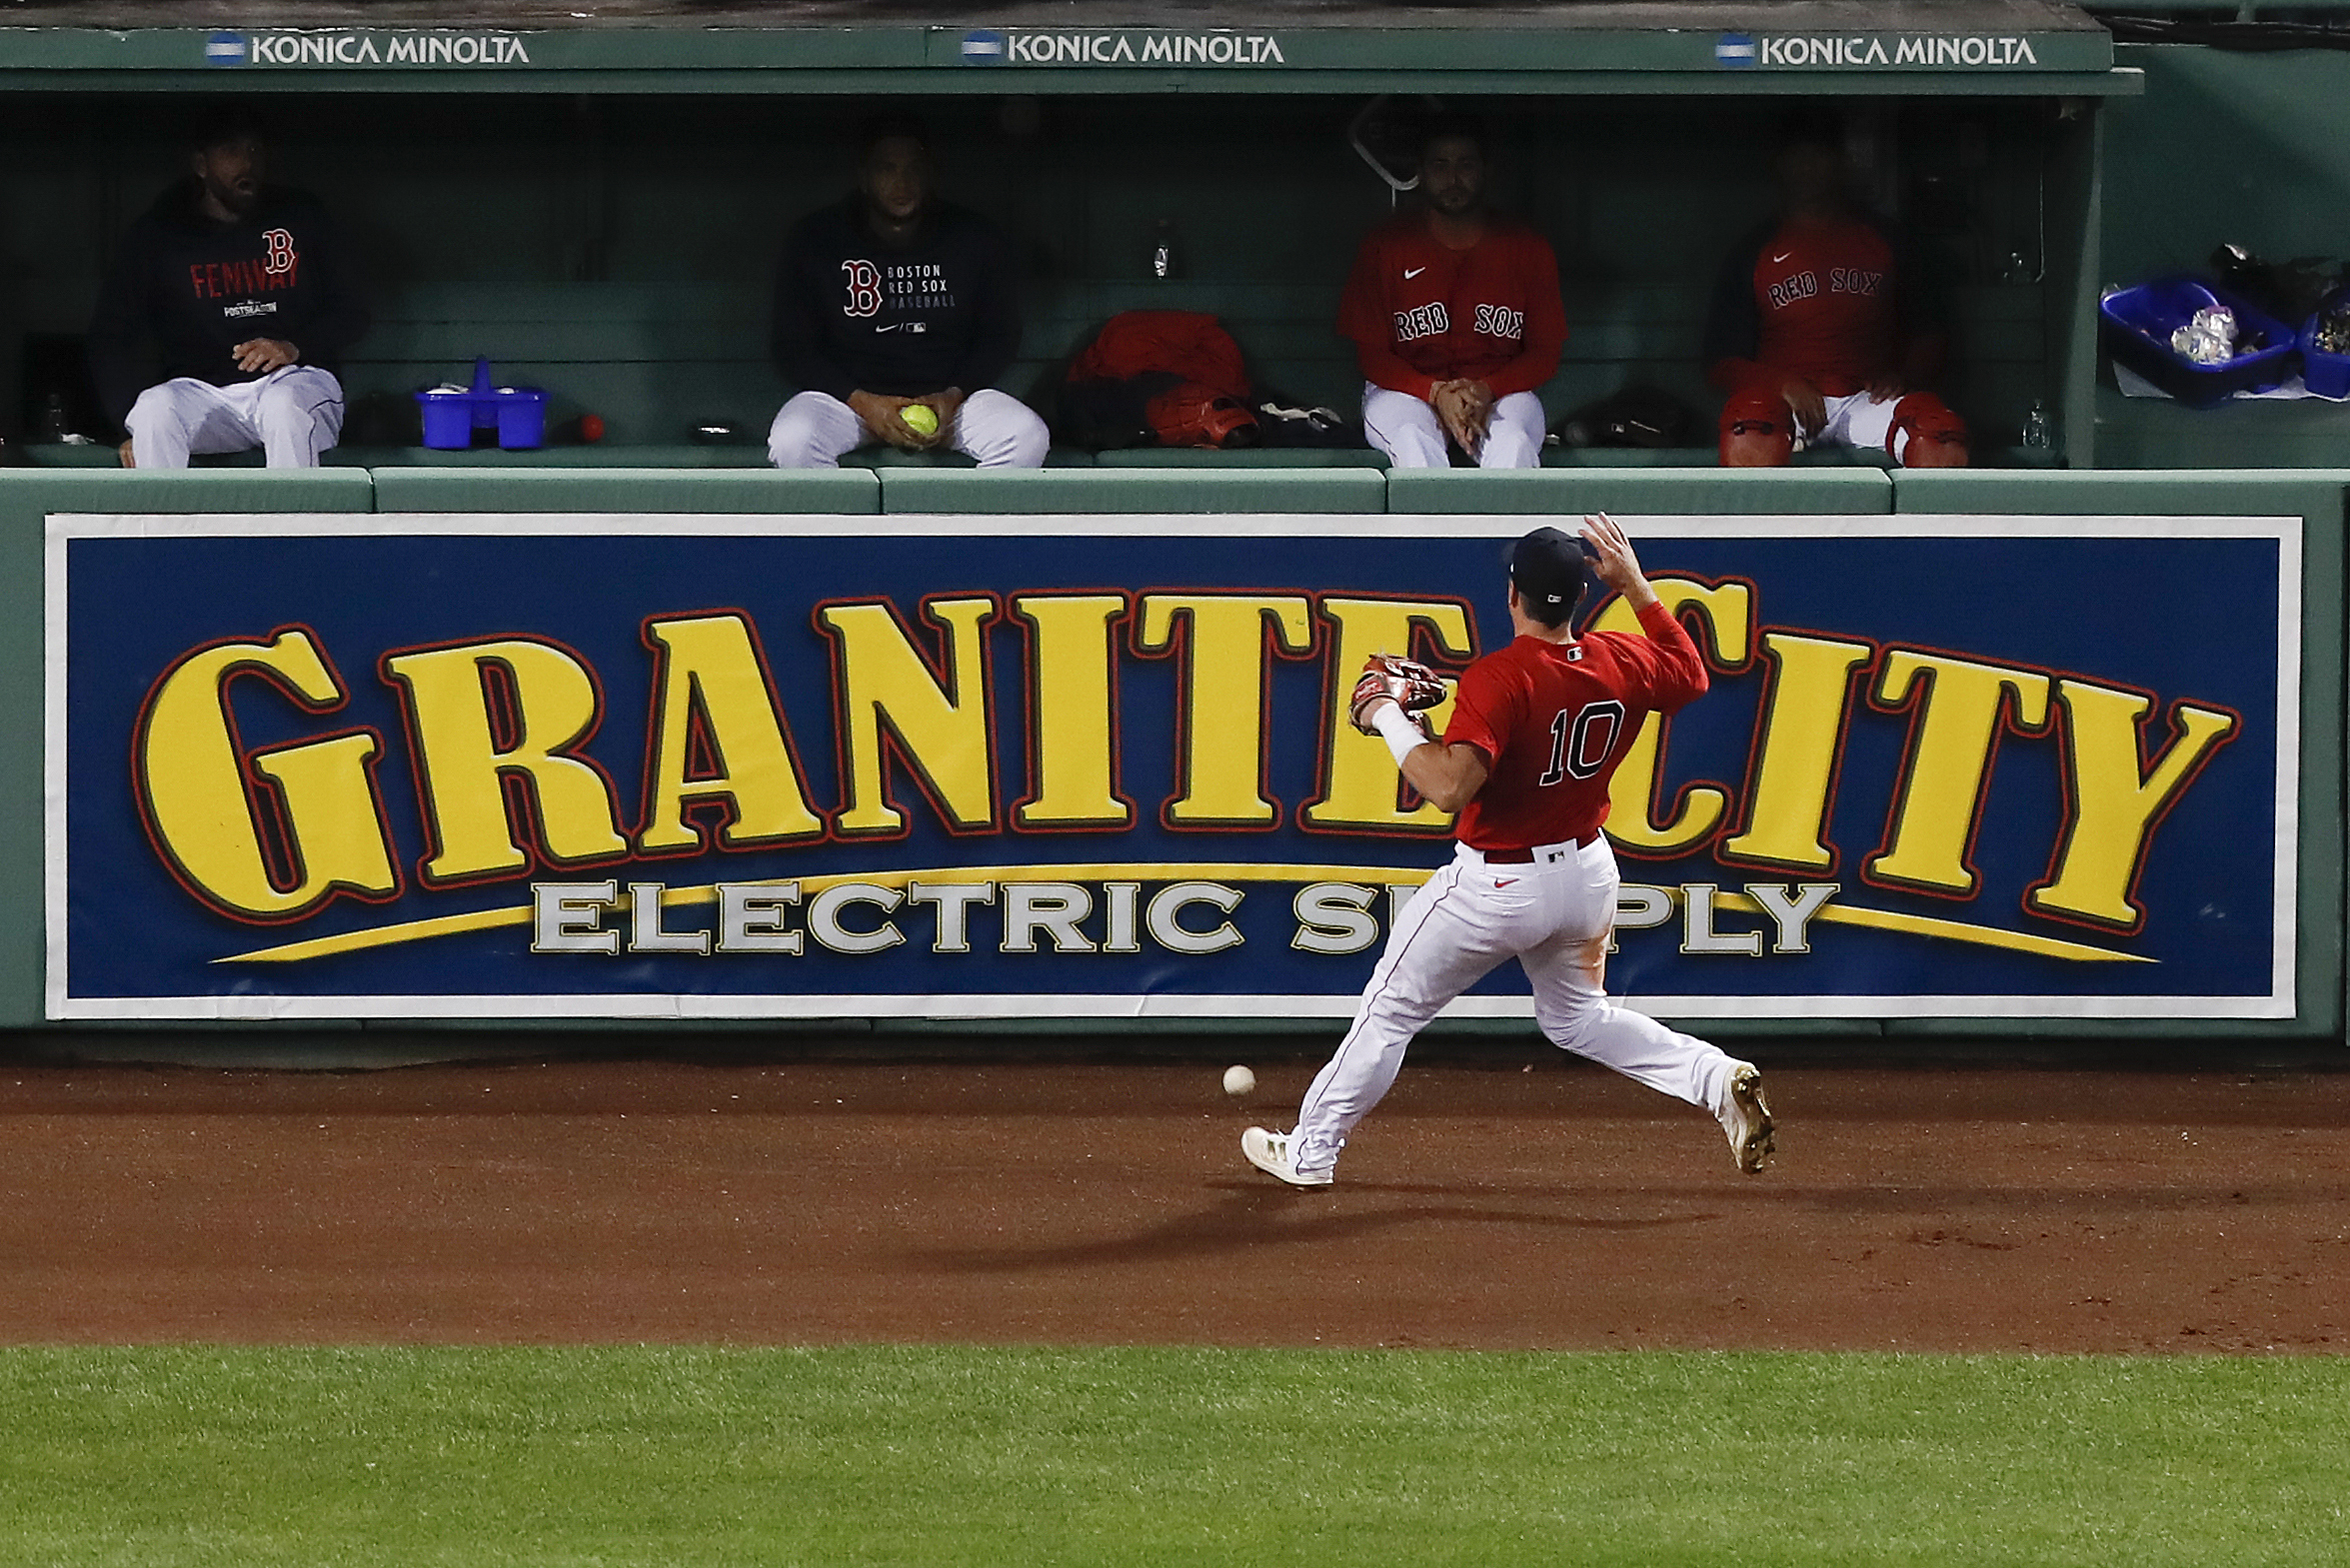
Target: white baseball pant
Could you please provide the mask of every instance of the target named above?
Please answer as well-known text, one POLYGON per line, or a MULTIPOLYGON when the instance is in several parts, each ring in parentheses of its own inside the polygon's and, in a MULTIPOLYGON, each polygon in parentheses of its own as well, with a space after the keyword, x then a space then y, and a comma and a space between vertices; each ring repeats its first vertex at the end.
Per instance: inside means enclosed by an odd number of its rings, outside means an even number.
MULTIPOLYGON (((1051 439, 1044 421, 1017 398, 992 388, 970 394, 959 408, 944 444, 975 459, 981 467, 1041 468, 1051 439)), ((880 441, 846 403, 822 392, 803 391, 784 404, 771 427, 768 450, 772 464, 783 469, 835 467, 846 453, 880 441)))
POLYGON ((132 442, 133 465, 142 470, 187 468, 191 454, 221 454, 262 447, 269 468, 318 467, 321 453, 337 444, 346 412, 343 391, 335 375, 314 366, 288 366, 254 381, 220 386, 196 378, 180 378, 145 389, 139 396, 125 422, 132 442))
MULTIPOLYGON (((1432 406, 1415 396, 1365 383, 1363 395, 1363 423, 1368 440, 1398 468, 1443 468, 1448 466, 1447 439, 1432 406)), ((1546 428, 1540 400, 1531 393, 1513 393, 1496 400, 1477 460, 1480 468, 1538 468, 1546 428)))
POLYGON ((1877 452, 1889 451, 1897 462, 1904 453, 1909 439, 1905 431, 1896 437, 1890 450, 1887 445, 1900 397, 1878 401, 1865 391, 1847 396, 1823 398, 1825 417, 1821 431, 1804 439, 1803 445, 1811 447, 1837 445, 1877 452))
POLYGON ((1293 1160, 1299 1171, 1328 1171, 1351 1130, 1390 1088, 1410 1041, 1446 1004, 1502 961, 1516 956, 1531 982, 1537 1025, 1551 1042, 1720 1116, 1738 1063, 1716 1046, 1611 1002, 1573 958, 1576 945, 1605 935, 1614 923, 1619 877, 1612 850, 1603 834, 1585 846, 1566 843, 1537 847, 1532 863, 1487 864, 1479 852, 1465 845, 1403 906, 1346 1035, 1305 1094, 1292 1139, 1293 1160))

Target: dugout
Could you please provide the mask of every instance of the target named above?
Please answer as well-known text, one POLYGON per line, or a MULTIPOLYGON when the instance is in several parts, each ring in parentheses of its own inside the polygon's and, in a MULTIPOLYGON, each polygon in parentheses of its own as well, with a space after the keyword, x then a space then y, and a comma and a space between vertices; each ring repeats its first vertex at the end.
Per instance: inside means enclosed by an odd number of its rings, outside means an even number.
MULTIPOLYGON (((585 410, 606 420, 606 445, 492 459, 498 464, 756 464, 758 446, 696 445, 691 430, 722 424, 756 436, 786 392, 764 352, 770 270, 785 225, 844 188, 856 125, 877 99, 917 103, 936 128, 948 191, 1003 223, 1029 263, 1028 332, 1013 391, 1049 391, 1067 358, 1108 315, 1135 306, 1212 311, 1229 323, 1268 388, 1350 411, 1358 381, 1331 319, 1356 238, 1390 208, 1389 187, 1348 144, 1366 103, 1434 98, 1489 114, 1501 143, 1500 197, 1553 239, 1573 335, 1545 402, 1553 419, 1632 382, 1668 390, 1700 417, 1692 452, 1559 453, 1558 462, 1706 463, 1713 395, 1694 362, 1705 297, 1722 253, 1769 206, 1767 145, 1792 100, 1824 100, 1839 112, 1871 195, 1903 213, 1945 261, 1958 344, 1951 388, 1993 462, 2054 461, 2008 451, 2029 407, 2045 403, 2070 462, 2090 463, 2101 106, 2142 86, 2085 14, 2060 4, 1462 6, 1449 8, 1142 5, 1117 12, 1038 4, 947 15, 862 6, 596 6, 586 18, 524 6, 451 25, 429 7, 369 11, 365 27, 288 0, 222 30, 157 25, 107 32, 72 23, 171 22, 165 9, 64 5, 44 12, 57 26, 0 33, 0 123, 13 144, 40 152, 15 170, 8 364, 0 404, 36 439, 114 238, 179 164, 172 139, 191 99, 228 92, 266 98, 278 123, 278 177, 328 196, 369 260, 379 321, 346 368, 354 412, 340 463, 459 462, 416 447, 408 395, 490 357, 504 375, 550 388, 556 427, 585 410), (1152 278, 1149 256, 1162 234, 1173 238, 1180 277, 1152 278)), ((1352 453, 1281 456, 1285 466, 1369 461, 1352 453)), ((97 459, 33 442, 36 463, 97 459)))

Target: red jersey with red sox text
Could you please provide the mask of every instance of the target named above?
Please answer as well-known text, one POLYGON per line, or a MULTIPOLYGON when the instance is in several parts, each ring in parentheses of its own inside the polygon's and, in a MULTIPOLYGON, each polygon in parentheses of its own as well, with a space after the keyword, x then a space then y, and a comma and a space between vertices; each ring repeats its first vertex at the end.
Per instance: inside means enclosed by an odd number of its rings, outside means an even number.
POLYGON ((1495 222, 1469 250, 1449 250, 1430 235, 1424 217, 1413 213, 1386 223, 1364 238, 1341 300, 1337 330, 1355 343, 1362 376, 1376 386, 1426 399, 1435 382, 1454 379, 1485 380, 1497 397, 1536 390, 1554 374, 1567 334, 1553 253, 1545 240, 1521 224, 1495 222))
POLYGON ((1637 614, 1644 636, 1596 631, 1564 645, 1526 636, 1471 664, 1460 677, 1444 743, 1472 745, 1489 760, 1490 777, 1459 814, 1455 837, 1473 848, 1490 851, 1584 839, 1596 833, 1608 814, 1610 779, 1650 713, 1670 714, 1706 692, 1710 681, 1702 659, 1684 629, 1660 604, 1650 604, 1637 614))
POLYGON ((1709 379, 1724 391, 1736 391, 1755 381, 1800 376, 1829 396, 1848 396, 1901 366, 1911 339, 1938 328, 1912 254, 1882 227, 1862 217, 1827 222, 1785 223, 1766 229, 1735 251, 1718 283, 1705 336, 1709 379))

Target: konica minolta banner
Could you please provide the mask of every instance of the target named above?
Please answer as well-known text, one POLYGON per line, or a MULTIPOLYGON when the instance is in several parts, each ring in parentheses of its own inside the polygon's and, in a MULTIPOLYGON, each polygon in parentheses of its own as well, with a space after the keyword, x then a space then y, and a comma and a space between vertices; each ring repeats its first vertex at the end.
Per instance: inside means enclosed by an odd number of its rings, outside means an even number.
MULTIPOLYGON (((1446 818, 1402 791, 1385 744, 1345 723, 1347 696, 1367 655, 1407 652, 1449 673, 1510 636, 1499 547, 1539 520, 1520 518, 139 517, 53 517, 48 530, 48 1009, 59 1018, 406 1016, 1304 1017, 1346 1013, 1402 900, 1451 852, 1446 818)), ((2292 1014, 2299 520, 1841 517, 1626 519, 1649 574, 1713 666, 1711 694, 1644 733, 1614 781, 1610 831, 1624 875, 1610 988, 1666 1016, 2278 1017, 2292 1014)), ((1525 980, 1508 964, 1456 1005, 1464 1015, 1524 1015, 1525 980)), ((1621 604, 1598 604, 1591 625, 1632 629, 1621 604)))

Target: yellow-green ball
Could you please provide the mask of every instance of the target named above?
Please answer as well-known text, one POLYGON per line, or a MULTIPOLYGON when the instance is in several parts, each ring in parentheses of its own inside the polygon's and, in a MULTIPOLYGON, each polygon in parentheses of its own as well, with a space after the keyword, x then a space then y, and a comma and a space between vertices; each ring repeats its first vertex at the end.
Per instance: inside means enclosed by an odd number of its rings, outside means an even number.
POLYGON ((907 405, 901 411, 901 419, 906 426, 919 435, 929 436, 936 433, 940 427, 937 411, 927 404, 916 403, 907 405))

